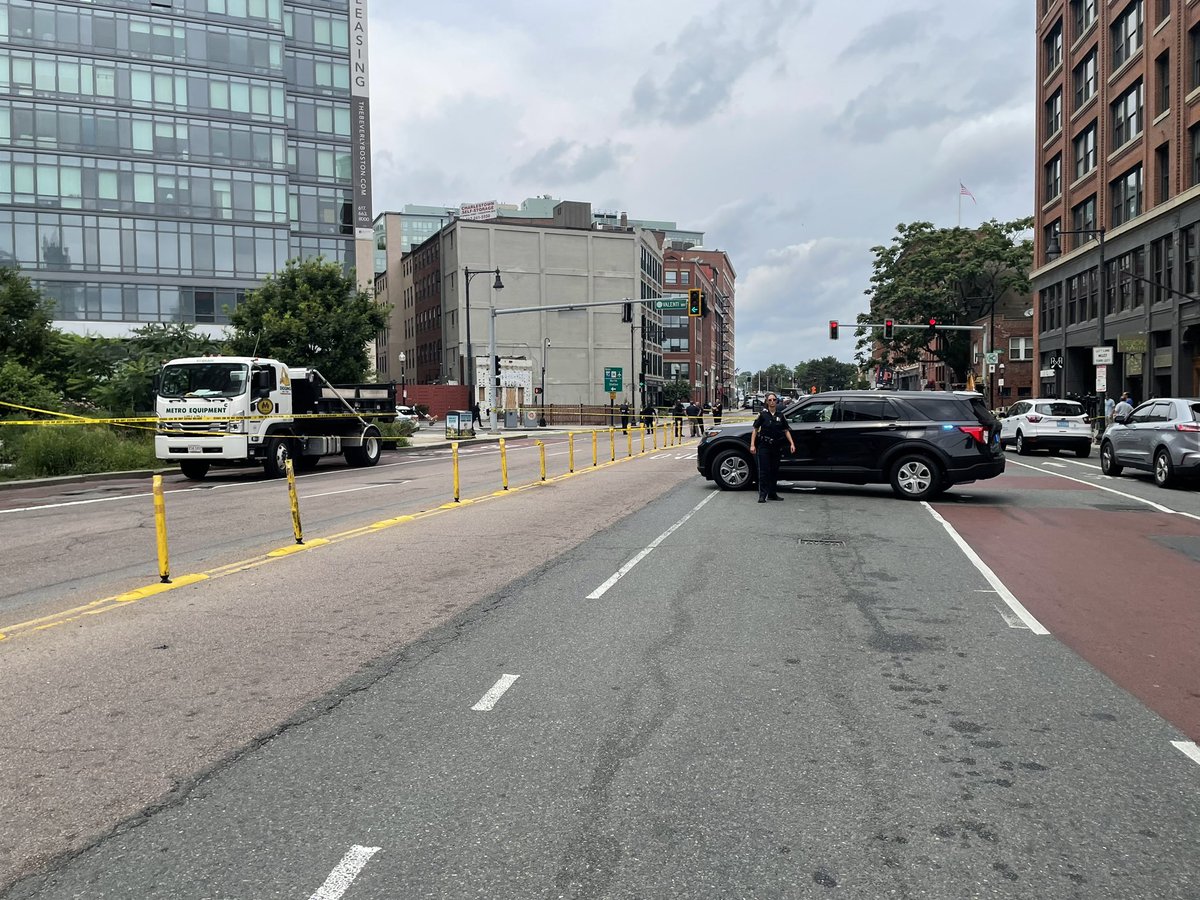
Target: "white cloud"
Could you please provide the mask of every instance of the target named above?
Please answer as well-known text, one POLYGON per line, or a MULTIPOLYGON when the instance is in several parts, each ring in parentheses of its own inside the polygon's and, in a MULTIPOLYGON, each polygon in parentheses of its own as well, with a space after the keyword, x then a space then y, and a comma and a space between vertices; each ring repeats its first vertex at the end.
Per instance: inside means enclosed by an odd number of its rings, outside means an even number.
POLYGON ((706 230, 706 246, 727 250, 738 273, 736 359, 742 369, 831 355, 852 359, 854 338, 844 334, 835 347, 827 338, 828 319, 850 320, 867 305, 872 245, 888 243, 898 223, 920 220, 955 225, 960 179, 975 193, 977 206, 964 197, 963 224, 1029 215, 1033 197, 1034 4, 1016 4, 1001 11, 951 0, 860 0, 852 17, 833 0, 696 0, 684 6, 614 0, 588 5, 550 0, 444 0, 439 4, 374 3, 371 14, 371 76, 376 210, 494 198, 512 202, 544 193, 706 230))

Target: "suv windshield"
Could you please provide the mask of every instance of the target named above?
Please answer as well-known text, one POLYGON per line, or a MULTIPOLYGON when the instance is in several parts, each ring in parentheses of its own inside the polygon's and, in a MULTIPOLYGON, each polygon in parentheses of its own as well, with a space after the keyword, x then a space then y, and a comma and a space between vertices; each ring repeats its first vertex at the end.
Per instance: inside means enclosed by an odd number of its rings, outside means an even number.
POLYGON ((244 363, 225 362, 214 360, 213 362, 170 365, 164 367, 159 380, 158 394, 170 398, 187 398, 236 397, 246 390, 247 368, 244 363))
POLYGON ((1057 401, 1059 402, 1037 403, 1035 406, 1036 412, 1048 416, 1079 416, 1084 414, 1082 408, 1079 404, 1072 401, 1057 401))

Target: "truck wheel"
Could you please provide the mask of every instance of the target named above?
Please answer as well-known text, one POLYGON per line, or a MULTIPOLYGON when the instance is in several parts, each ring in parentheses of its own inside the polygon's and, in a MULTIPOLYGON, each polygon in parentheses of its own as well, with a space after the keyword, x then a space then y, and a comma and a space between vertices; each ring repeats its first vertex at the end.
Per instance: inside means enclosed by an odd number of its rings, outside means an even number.
POLYGON ((286 476, 286 461, 291 458, 291 449, 287 438, 275 437, 269 439, 266 445, 266 456, 264 464, 264 471, 269 478, 280 478, 286 476))
POLYGON ((344 452, 344 457, 349 465, 357 467, 369 467, 377 464, 382 454, 382 444, 381 433, 377 427, 373 425, 367 427, 363 433, 361 445, 356 447, 347 447, 344 452))
POLYGON ((210 466, 208 462, 194 461, 180 461, 180 468, 181 472, 187 479, 197 481, 204 480, 209 470, 210 466))

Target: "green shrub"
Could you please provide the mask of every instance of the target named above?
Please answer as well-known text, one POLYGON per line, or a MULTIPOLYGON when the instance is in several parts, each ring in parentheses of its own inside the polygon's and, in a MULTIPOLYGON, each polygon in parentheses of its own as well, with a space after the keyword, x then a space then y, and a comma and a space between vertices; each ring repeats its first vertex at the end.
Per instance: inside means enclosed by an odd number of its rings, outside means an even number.
POLYGON ((409 437, 415 432, 413 423, 407 421, 403 422, 391 422, 379 423, 380 432, 388 446, 405 447, 410 445, 409 437))
POLYGON ((114 471, 124 471, 163 467, 154 454, 153 435, 149 432, 117 432, 111 428, 92 426, 62 426, 30 429, 18 438, 16 452, 12 454, 13 467, 8 473, 14 477, 46 477, 114 471))

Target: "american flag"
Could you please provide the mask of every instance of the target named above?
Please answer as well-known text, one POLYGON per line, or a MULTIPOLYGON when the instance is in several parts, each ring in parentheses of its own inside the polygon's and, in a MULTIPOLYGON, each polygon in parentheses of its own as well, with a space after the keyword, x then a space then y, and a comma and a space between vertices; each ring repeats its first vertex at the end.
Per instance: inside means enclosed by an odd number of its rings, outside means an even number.
POLYGON ((972 199, 973 203, 977 203, 975 198, 968 188, 960 182, 960 196, 966 195, 972 199))

